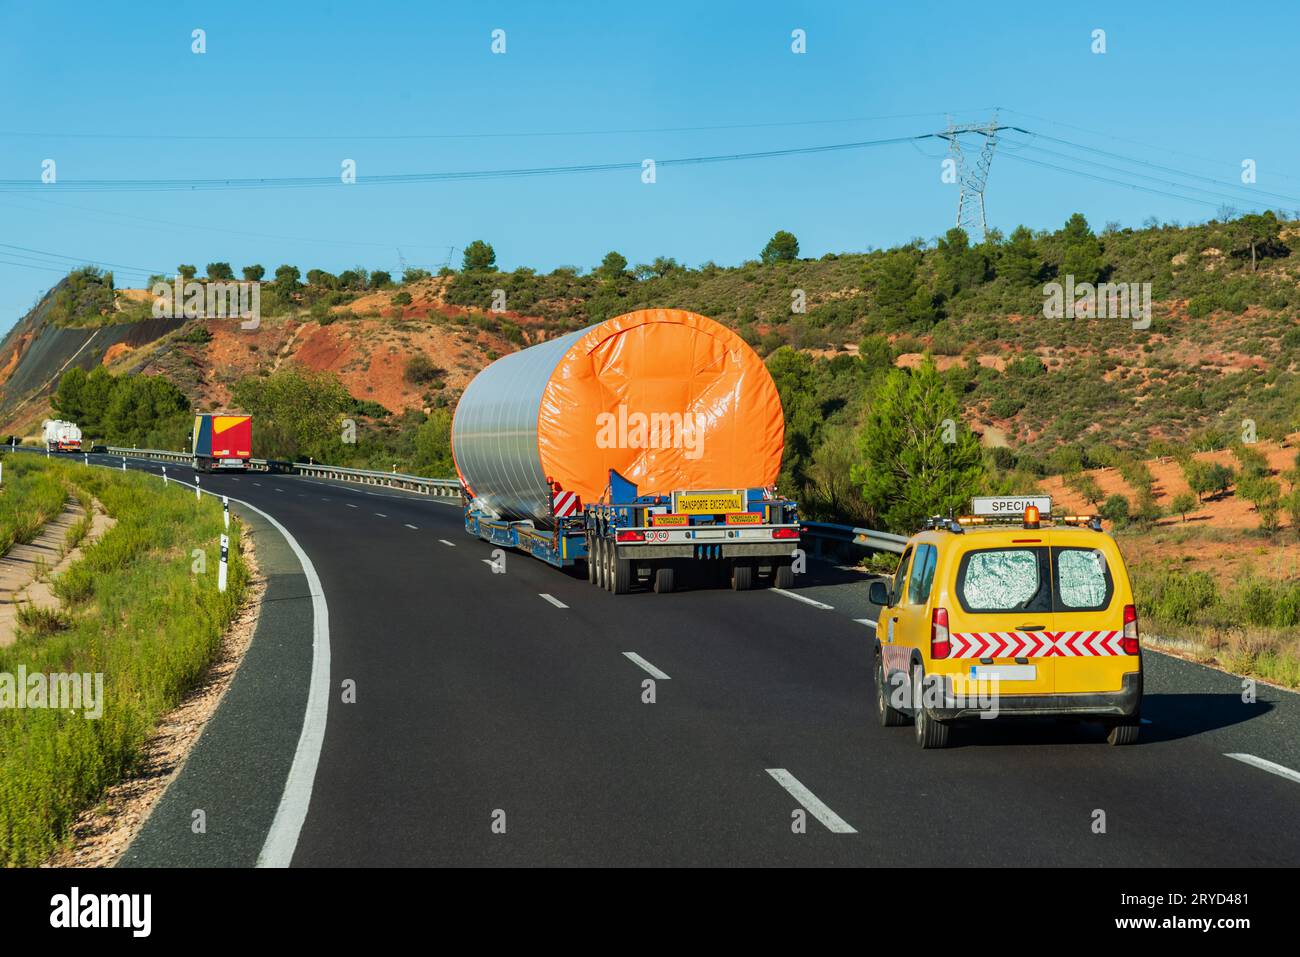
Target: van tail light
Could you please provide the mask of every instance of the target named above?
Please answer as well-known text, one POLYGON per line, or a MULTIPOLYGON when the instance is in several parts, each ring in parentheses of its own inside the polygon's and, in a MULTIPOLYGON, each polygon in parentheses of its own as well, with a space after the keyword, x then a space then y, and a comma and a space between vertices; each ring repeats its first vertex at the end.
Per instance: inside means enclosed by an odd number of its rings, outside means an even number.
POLYGON ((645 532, 636 530, 618 531, 615 539, 619 542, 645 542, 645 532))
POLYGON ((1135 605, 1125 605, 1123 611, 1123 635, 1121 644, 1125 654, 1130 655, 1139 655, 1139 641, 1137 617, 1135 605))
POLYGON ((948 623, 948 613, 945 608, 937 607, 932 611, 931 636, 931 659, 945 659, 949 657, 951 647, 948 623))

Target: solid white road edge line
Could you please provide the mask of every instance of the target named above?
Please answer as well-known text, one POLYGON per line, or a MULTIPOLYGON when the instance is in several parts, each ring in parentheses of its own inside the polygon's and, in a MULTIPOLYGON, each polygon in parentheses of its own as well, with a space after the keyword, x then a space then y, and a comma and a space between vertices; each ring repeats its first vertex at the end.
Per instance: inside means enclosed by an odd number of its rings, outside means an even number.
POLYGON ((785 769, 766 769, 768 773, 792 795, 804 808, 833 833, 857 833, 855 829, 836 814, 785 769))
POLYGON ((634 652, 623 652, 624 656, 647 672, 653 677, 660 680, 671 680, 668 675, 656 667, 634 652))
MULTIPOLYGON (((245 501, 228 496, 229 501, 245 506, 265 518, 285 539, 302 566, 312 600, 313 616, 313 643, 312 666, 303 725, 279 804, 255 866, 260 867, 289 867, 308 809, 325 732, 330 688, 330 653, 328 608, 323 588, 313 564, 298 542, 276 518, 245 501)), ((216 499, 220 496, 205 490, 216 499)))
POLYGON ((824 610, 833 610, 833 606, 818 601, 781 588, 772 587, 767 590, 805 603, 814 607, 824 610))
POLYGON ((1240 753, 1226 753, 1225 756, 1282 777, 1296 783, 1300 783, 1300 773, 1284 766, 1250 754, 1240 753))
POLYGON ((544 599, 558 608, 565 609, 569 607, 568 606, 551 595, 546 593, 539 593, 539 597, 544 599))

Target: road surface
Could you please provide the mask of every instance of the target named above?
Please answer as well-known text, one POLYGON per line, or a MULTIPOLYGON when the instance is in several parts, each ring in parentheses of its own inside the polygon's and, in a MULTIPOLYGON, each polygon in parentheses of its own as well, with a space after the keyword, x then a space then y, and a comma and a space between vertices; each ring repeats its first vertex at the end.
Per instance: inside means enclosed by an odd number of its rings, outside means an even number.
MULTIPOLYGON (((1099 727, 1046 721, 962 726, 948 751, 920 751, 909 728, 881 728, 875 723, 870 656, 875 610, 856 574, 818 564, 787 593, 714 589, 615 596, 522 554, 506 552, 504 572, 493 571, 493 547, 465 535, 458 506, 398 492, 280 474, 202 475, 202 488, 246 501, 276 519, 309 558, 328 604, 328 707, 304 821, 288 851, 293 865, 920 865, 1247 866, 1300 864, 1300 734, 1300 696, 1260 685, 1256 704, 1242 703, 1241 679, 1147 650, 1143 740, 1133 748, 1109 748, 1099 727)), ((310 684, 312 603, 300 563, 270 523, 250 512, 272 582, 261 625, 235 685, 123 863, 253 865, 281 802, 300 737, 310 684), (208 833, 195 835, 189 825, 196 806, 208 813, 208 833)), ((169 463, 168 475, 192 483, 191 470, 169 463)), ((133 460, 130 466, 159 473, 161 464, 133 460)))

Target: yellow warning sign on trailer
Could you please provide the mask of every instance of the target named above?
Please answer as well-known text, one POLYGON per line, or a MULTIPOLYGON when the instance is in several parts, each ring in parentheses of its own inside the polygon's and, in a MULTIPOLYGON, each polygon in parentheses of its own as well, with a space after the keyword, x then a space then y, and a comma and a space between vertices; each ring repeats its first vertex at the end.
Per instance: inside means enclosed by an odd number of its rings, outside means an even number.
POLYGON ((673 494, 673 513, 696 515, 740 512, 745 510, 745 490, 719 490, 721 491, 679 492, 673 494))

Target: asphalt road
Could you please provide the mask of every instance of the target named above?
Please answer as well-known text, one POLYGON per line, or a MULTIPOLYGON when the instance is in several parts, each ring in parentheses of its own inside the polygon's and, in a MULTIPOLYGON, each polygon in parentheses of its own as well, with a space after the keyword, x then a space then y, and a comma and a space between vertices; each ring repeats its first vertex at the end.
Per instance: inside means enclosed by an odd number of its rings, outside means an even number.
MULTIPOLYGON (((1240 679, 1147 650, 1143 740, 1132 748, 1109 748, 1099 727, 1046 721, 992 722, 960 727, 949 750, 922 752, 907 728, 878 728, 872 711, 871 628, 854 619, 875 619, 861 580, 828 565, 816 565, 793 592, 830 609, 767 590, 738 594, 721 588, 614 596, 520 553, 507 553, 503 573, 493 572, 493 547, 464 533, 459 507, 406 494, 290 475, 202 475, 203 488, 245 500, 278 520, 308 554, 328 599, 331 695, 308 811, 291 858, 294 865, 920 865, 1247 866, 1300 864, 1300 696, 1260 685, 1256 704, 1242 703, 1240 679), (1245 754, 1293 770, 1293 779, 1226 755, 1245 754), (345 682, 354 682, 355 703, 343 703, 345 682), (655 703, 642 699, 653 680, 655 703)), ((131 850, 136 862, 252 864, 257 836, 279 802, 306 695, 302 621, 310 610, 299 601, 296 617, 261 630, 230 694, 170 792, 172 815, 155 816, 131 850), (185 804, 247 808, 248 824, 223 837, 209 829, 203 854, 187 853, 185 804), (283 643, 284 654, 256 654, 283 643)), ((192 482, 190 470, 169 464, 168 474, 192 482)), ((157 472, 158 463, 130 463, 157 472)))

